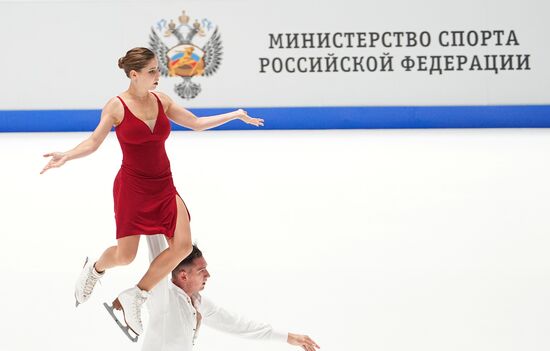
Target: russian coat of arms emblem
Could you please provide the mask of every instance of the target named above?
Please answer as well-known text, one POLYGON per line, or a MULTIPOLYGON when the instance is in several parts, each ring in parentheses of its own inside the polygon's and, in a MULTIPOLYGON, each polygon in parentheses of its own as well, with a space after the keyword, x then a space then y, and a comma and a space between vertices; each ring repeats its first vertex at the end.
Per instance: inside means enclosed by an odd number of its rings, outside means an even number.
POLYGON ((191 80, 195 77, 202 76, 207 77, 213 75, 218 69, 221 63, 222 53, 222 42, 217 26, 207 19, 194 20, 192 24, 188 15, 183 11, 176 21, 163 19, 157 22, 151 29, 149 45, 156 54, 159 61, 159 68, 162 76, 175 77, 181 77, 184 81, 175 85, 174 90, 183 99, 194 99, 201 91, 201 86, 191 80))

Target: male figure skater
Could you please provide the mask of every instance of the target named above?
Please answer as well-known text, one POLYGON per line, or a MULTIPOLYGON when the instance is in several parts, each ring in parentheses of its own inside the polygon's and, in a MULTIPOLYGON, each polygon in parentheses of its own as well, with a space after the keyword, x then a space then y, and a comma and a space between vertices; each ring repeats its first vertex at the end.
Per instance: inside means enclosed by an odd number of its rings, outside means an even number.
MULTIPOLYGON (((216 329, 249 338, 285 341, 292 345, 300 346, 306 351, 314 351, 320 347, 308 336, 290 333, 282 333, 275 330, 268 324, 246 320, 216 305, 208 299, 201 296, 200 291, 204 289, 206 281, 210 277, 207 267, 207 263, 198 247, 193 244, 193 251, 172 271, 171 280, 167 277, 154 288, 148 301, 148 307, 150 319, 147 326, 142 351, 191 351, 197 337, 200 326, 204 324, 216 329)), ((166 243, 162 235, 147 236, 150 260, 152 260, 165 249, 166 243)))

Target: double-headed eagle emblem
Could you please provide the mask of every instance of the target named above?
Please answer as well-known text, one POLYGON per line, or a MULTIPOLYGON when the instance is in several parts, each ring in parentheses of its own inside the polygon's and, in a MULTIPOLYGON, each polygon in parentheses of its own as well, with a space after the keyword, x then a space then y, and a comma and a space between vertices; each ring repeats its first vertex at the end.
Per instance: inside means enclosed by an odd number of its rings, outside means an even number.
POLYGON ((178 26, 173 20, 167 21, 163 19, 151 28, 149 45, 156 54, 159 61, 159 68, 162 76, 178 76, 183 78, 183 82, 175 85, 174 89, 179 96, 185 99, 194 99, 202 90, 200 85, 191 81, 194 76, 211 76, 217 71, 220 65, 222 56, 222 45, 218 27, 213 25, 209 20, 204 19, 200 22, 196 19, 191 26, 189 17, 183 12, 178 18, 178 26), (168 46, 160 37, 165 36, 171 42, 168 46), (201 41, 204 43, 201 49, 198 45, 201 41))

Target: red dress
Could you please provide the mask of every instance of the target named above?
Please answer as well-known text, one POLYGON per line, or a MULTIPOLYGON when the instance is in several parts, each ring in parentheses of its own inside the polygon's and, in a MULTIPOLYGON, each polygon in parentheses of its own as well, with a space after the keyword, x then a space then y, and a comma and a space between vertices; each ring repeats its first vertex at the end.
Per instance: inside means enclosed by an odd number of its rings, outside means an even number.
POLYGON ((176 225, 177 213, 176 196, 179 196, 173 183, 169 160, 165 150, 165 141, 171 132, 171 126, 158 97, 154 94, 157 100, 158 112, 156 122, 152 131, 146 123, 134 115, 122 99, 118 97, 124 107, 124 117, 122 121, 116 128, 116 134, 122 149, 123 156, 122 165, 115 179, 113 189, 117 239, 128 236, 137 235, 165 234, 169 238, 173 237, 176 225))

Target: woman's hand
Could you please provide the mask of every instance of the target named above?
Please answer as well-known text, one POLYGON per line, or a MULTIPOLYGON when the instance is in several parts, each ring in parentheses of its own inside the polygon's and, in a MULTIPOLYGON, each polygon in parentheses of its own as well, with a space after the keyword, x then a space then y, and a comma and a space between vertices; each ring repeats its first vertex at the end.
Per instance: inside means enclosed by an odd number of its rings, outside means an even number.
POLYGON ((240 109, 236 111, 236 112, 239 119, 248 124, 250 124, 258 127, 263 125, 264 120, 263 119, 250 117, 245 110, 240 109))
POLYGON ((47 164, 40 173, 41 174, 42 174, 51 168, 57 168, 62 166, 68 160, 68 156, 64 153, 60 152, 51 152, 53 153, 48 153, 42 156, 47 157, 51 157, 51 158, 47 164))

